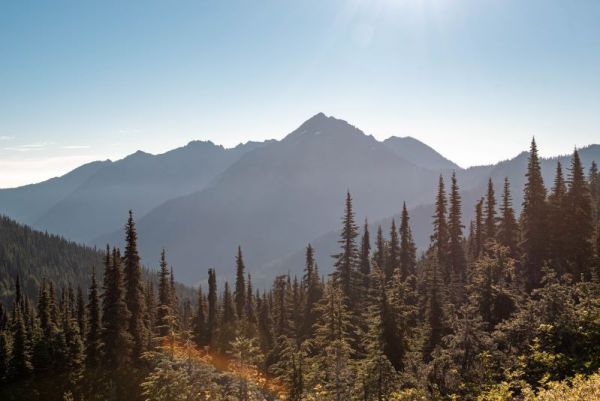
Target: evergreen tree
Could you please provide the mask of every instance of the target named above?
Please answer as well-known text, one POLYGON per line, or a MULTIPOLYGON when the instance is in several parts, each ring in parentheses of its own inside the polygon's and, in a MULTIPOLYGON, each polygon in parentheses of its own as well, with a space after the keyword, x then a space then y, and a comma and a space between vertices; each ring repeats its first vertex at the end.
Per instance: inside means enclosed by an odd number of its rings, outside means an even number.
POLYGON ((397 228, 394 219, 392 220, 390 231, 390 239, 388 245, 388 250, 386 260, 385 271, 385 277, 387 282, 389 283, 397 272, 399 272, 400 266, 400 242, 397 228))
POLYGON ((452 286, 452 301, 459 305, 464 299, 464 287, 466 280, 466 260, 463 245, 463 237, 461 219, 461 200, 455 174, 453 172, 452 179, 450 201, 450 209, 448 219, 449 247, 447 260, 448 260, 450 279, 452 286))
POLYGON ((193 338, 197 346, 203 347, 208 345, 208 331, 205 312, 205 299, 200 286, 198 292, 197 305, 195 315, 193 321, 193 338))
POLYGON ((207 328, 207 342, 213 345, 214 335, 217 329, 217 287, 216 274, 214 269, 209 269, 208 272, 208 305, 207 328))
POLYGON ((500 244, 508 248, 513 259, 517 256, 518 248, 518 226, 512 205, 512 199, 508 177, 505 177, 502 199, 502 203, 500 207, 500 211, 501 215, 497 235, 500 244))
POLYGON ((496 238, 496 202, 494 188, 493 183, 490 177, 488 181, 488 186, 486 198, 485 211, 485 242, 496 238))
POLYGON ((449 273, 446 268, 447 264, 448 246, 449 237, 447 220, 446 219, 447 203, 443 178, 440 174, 439 180, 438 189, 435 205, 434 226, 434 231, 431 237, 432 247, 435 250, 438 263, 441 268, 441 273, 444 278, 449 278, 449 273))
POLYGON ((86 362, 88 367, 93 368, 97 367, 100 364, 102 347, 101 338, 102 329, 100 322, 100 304, 96 279, 95 268, 93 268, 92 271, 91 283, 88 294, 87 313, 87 320, 86 324, 87 328, 86 339, 86 362))
POLYGON ((566 210, 567 206, 566 201, 567 190, 562 171, 561 161, 557 162, 555 179, 551 194, 548 197, 548 215, 550 223, 549 228, 550 253, 552 257, 553 267, 557 272, 564 273, 566 268, 565 263, 565 241, 567 233, 567 229, 566 210))
POLYGON ((363 293, 368 290, 369 286, 369 278, 371 271, 370 251, 371 249, 370 238, 367 219, 365 220, 361 242, 360 256, 359 269, 360 275, 362 279, 362 291, 363 293))
POLYGON ((350 193, 347 192, 344 215, 342 219, 342 226, 341 237, 338 242, 341 246, 341 253, 334 255, 335 261, 335 271, 333 276, 335 281, 340 283, 340 287, 344 294, 350 306, 357 295, 354 292, 354 282, 355 270, 357 266, 358 256, 358 251, 356 243, 356 239, 358 236, 358 228, 354 221, 354 214, 352 206, 352 199, 350 193))
MULTIPOLYGON (((15 309, 13 318, 12 349, 11 356, 8 365, 8 371, 7 375, 11 380, 16 380, 28 377, 31 373, 32 370, 29 340, 27 336, 26 328, 22 313, 18 305, 15 309)), ((16 296, 14 300, 18 299, 16 296)), ((22 301, 22 298, 18 298, 22 301)))
POLYGON ((524 191, 523 206, 521 217, 521 248, 523 252, 523 263, 525 283, 526 289, 529 291, 540 286, 542 274, 541 271, 548 254, 547 211, 546 202, 546 190, 542 177, 535 139, 533 139, 531 145, 526 176, 527 180, 524 191))
POLYGON ((433 352, 436 348, 440 344, 445 332, 445 324, 444 297, 441 278, 439 274, 439 264, 434 255, 426 261, 425 271, 426 273, 426 291, 425 314, 426 335, 424 339, 423 350, 423 357, 425 361, 429 361, 433 352))
POLYGON ((239 245, 238 247, 236 259, 236 279, 234 295, 234 299, 236 308, 236 312, 238 319, 242 319, 244 316, 244 312, 246 301, 247 301, 245 292, 246 288, 245 279, 245 267, 243 259, 241 247, 239 245))
POLYGON ((82 289, 79 287, 77 288, 76 303, 77 303, 76 308, 77 321, 79 332, 83 336, 86 331, 86 310, 84 298, 82 289))
POLYGON ((375 262, 381 269, 385 269, 386 264, 386 260, 387 248, 385 239, 384 239, 381 226, 378 226, 376 240, 376 247, 373 258, 375 262))
POLYGON ((137 248, 137 234, 133 217, 133 213, 130 209, 127 223, 125 227, 126 237, 126 244, 123 261, 124 267, 125 298, 130 317, 128 324, 128 329, 134 345, 132 352, 133 358, 139 358, 146 349, 146 328, 144 323, 145 311, 145 300, 140 259, 137 248))
POLYGON ((404 202, 401 216, 400 235, 400 269, 402 282, 406 280, 408 276, 416 273, 416 246, 412 234, 409 222, 409 215, 406 207, 406 203, 404 202))
POLYGON ((166 259, 165 249, 163 249, 161 253, 159 276, 158 304, 157 323, 159 335, 160 337, 164 337, 168 336, 172 328, 174 322, 173 319, 173 303, 172 290, 170 280, 170 273, 166 259))
POLYGON ((306 339, 311 338, 314 332, 313 329, 317 319, 317 313, 316 308, 322 296, 320 279, 317 272, 314 257, 314 250, 309 243, 306 249, 305 267, 303 281, 305 288, 306 297, 304 313, 303 314, 303 326, 301 332, 301 338, 306 339))
POLYGON ((7 333, 3 330, 0 330, 0 384, 4 382, 8 373, 10 357, 10 351, 8 342, 9 342, 7 333))
POLYGON ((129 366, 132 341, 131 337, 128 331, 128 326, 130 315, 125 300, 125 291, 123 283, 122 266, 121 258, 119 253, 115 248, 112 253, 112 258, 110 251, 107 246, 105 265, 102 306, 102 342, 104 346, 103 362, 108 369, 120 369, 129 366))
POLYGON ((566 227, 566 252, 567 257, 570 262, 570 271, 574 279, 578 280, 582 278, 589 280, 591 277, 590 263, 593 257, 593 242, 594 229, 592 217, 592 199, 589 186, 586 181, 579 153, 575 150, 571 159, 571 168, 569 172, 569 191, 567 195, 567 203, 566 216, 568 223, 566 227))

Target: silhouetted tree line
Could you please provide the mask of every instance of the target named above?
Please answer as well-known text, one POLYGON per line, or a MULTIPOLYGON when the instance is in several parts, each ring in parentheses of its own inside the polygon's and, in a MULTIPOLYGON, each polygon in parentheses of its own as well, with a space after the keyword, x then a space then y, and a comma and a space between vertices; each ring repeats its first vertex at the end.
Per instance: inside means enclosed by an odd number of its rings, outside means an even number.
MULTIPOLYGON (((131 213, 126 226, 126 249, 106 249, 101 283, 93 271, 87 291, 67 285, 59 289, 52 280, 42 279, 36 302, 23 294, 18 274, 12 309, 0 308, 0 399, 142 400, 272 400, 282 398, 289 400, 487 400, 532 399, 534 390, 579 374, 591 375, 600 370, 600 176, 595 162, 586 176, 576 150, 565 177, 559 163, 549 194, 542 179, 535 141, 531 142, 522 212, 518 218, 513 210, 510 183, 504 179, 499 198, 491 178, 485 195, 475 204, 475 217, 465 234, 459 185, 453 174, 447 194, 444 178, 439 179, 430 247, 418 257, 405 204, 398 225, 393 220, 387 237, 380 226, 372 243, 366 219, 362 231, 356 223, 351 194, 347 193, 334 272, 326 279, 320 275, 311 244, 307 246, 303 277, 277 276, 269 290, 254 290, 239 247, 235 259, 235 283, 218 285, 214 269, 208 270, 208 288, 197 292, 196 300, 178 299, 174 277, 163 250, 157 280, 144 280, 137 250, 137 234, 131 213)), ((578 377, 576 383, 598 384, 597 375, 589 383, 578 377)))

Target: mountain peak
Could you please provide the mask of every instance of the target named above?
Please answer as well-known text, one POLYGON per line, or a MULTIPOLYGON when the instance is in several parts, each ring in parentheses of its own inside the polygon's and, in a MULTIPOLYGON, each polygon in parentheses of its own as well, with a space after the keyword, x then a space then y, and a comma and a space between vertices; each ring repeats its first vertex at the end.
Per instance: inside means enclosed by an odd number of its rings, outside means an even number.
POLYGON ((296 139, 321 135, 332 137, 366 136, 362 131, 344 120, 338 119, 332 116, 326 116, 324 113, 320 112, 304 122, 284 139, 296 139))

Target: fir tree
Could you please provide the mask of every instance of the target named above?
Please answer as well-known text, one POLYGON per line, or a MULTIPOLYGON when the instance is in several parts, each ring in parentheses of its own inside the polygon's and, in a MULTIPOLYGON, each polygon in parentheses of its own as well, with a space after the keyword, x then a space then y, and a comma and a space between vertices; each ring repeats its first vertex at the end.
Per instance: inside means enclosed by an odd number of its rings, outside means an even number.
POLYGON ((361 242, 360 255, 359 269, 360 275, 362 279, 362 291, 363 293, 368 290, 369 286, 369 277, 371 272, 370 251, 371 250, 370 237, 368 227, 368 222, 366 218, 365 220, 361 242))
POLYGON ((509 181, 507 176, 505 178, 502 199, 502 203, 500 207, 500 211, 501 215, 498 227, 497 237, 501 245, 505 246, 510 250, 510 254, 513 258, 517 256, 518 248, 518 225, 515 216, 513 207, 509 181))
POLYGON ((385 239, 384 239, 381 226, 378 226, 376 240, 376 249, 374 253, 373 259, 377 265, 382 269, 385 269, 386 264, 386 260, 387 248, 385 239))
POLYGON ((19 307, 16 306, 13 318, 12 349, 11 356, 8 365, 8 371, 7 375, 11 380, 16 380, 28 377, 31 373, 32 370, 29 340, 27 336, 26 328, 22 313, 19 307))
POLYGON ((203 347, 208 345, 208 341, 207 324, 205 314, 205 301, 203 293, 201 288, 199 288, 198 293, 196 311, 193 322, 193 337, 195 342, 197 346, 203 347))
POLYGON ((139 358, 146 348, 146 328, 144 323, 145 309, 144 289, 141 270, 140 259, 137 248, 137 234, 133 217, 133 213, 130 209, 127 223, 125 227, 126 237, 126 246, 123 260, 124 268, 125 298, 130 317, 128 324, 128 329, 133 341, 134 347, 132 351, 133 358, 139 358))
POLYGON ((416 273, 416 246, 412 234, 409 222, 409 215, 406 207, 406 203, 404 202, 401 216, 400 235, 400 269, 402 282, 406 280, 408 276, 416 273))
POLYGON ((358 258, 358 250, 356 244, 356 239, 358 236, 358 228, 354 222, 354 214, 352 206, 352 199, 350 193, 347 192, 344 217, 342 219, 342 226, 341 237, 338 242, 341 246, 341 252, 334 256, 335 260, 334 267, 335 265, 334 280, 340 283, 340 287, 350 305, 355 297, 353 280, 358 258))
POLYGON ((100 362, 102 345, 101 340, 100 309, 100 304, 96 279, 95 268, 93 268, 92 271, 91 284, 89 288, 87 308, 87 320, 86 324, 87 328, 86 339, 86 363, 90 368, 94 368, 98 366, 100 362))
POLYGON ((589 187, 585 178, 582 164, 577 150, 575 150, 571 160, 571 166, 568 179, 569 189, 566 200, 567 201, 566 216, 568 223, 566 226, 566 252, 567 257, 570 262, 570 270, 575 280, 583 279, 590 279, 591 275, 591 270, 589 264, 593 256, 593 246, 592 244, 594 229, 592 218, 592 200, 589 187))
POLYGON ((301 332, 301 338, 306 339, 311 338, 314 332, 313 329, 317 319, 316 307, 322 296, 320 279, 317 272, 314 257, 314 250, 309 243, 306 249, 306 253, 304 273, 303 282, 305 286, 306 299, 305 303, 305 307, 303 315, 303 326, 301 332))
POLYGON ((166 259, 165 249, 163 249, 161 253, 159 276, 158 304, 157 323, 159 335, 161 337, 165 337, 169 334, 174 322, 173 321, 173 303, 172 290, 170 280, 170 273, 166 259))
POLYGON ((453 172, 450 197, 450 209, 448 219, 449 247, 448 252, 449 279, 452 284, 452 299, 454 303, 460 304, 464 299, 464 287, 466 280, 466 260, 463 245, 463 239, 461 219, 461 200, 455 175, 453 172))
POLYGON ((245 292, 246 288, 245 279, 245 267, 243 259, 241 247, 238 245, 236 260, 236 278, 234 294, 234 300, 236 308, 236 313, 237 317, 241 320, 244 316, 244 312, 246 301, 246 296, 245 292))
POLYGON ((435 204, 434 227, 433 235, 431 236, 432 246, 436 253, 436 257, 439 265, 442 269, 442 276, 448 276, 448 272, 446 268, 447 264, 448 244, 449 238, 448 227, 446 217, 446 213, 447 203, 444 185, 443 177, 440 175, 439 179, 438 190, 435 204))
POLYGON ((103 361, 108 369, 120 369, 128 366, 130 362, 130 355, 132 340, 128 330, 128 326, 130 315, 125 300, 125 292, 123 283, 121 258, 119 253, 115 248, 111 254, 107 246, 105 266, 102 305, 102 341, 104 350, 103 361))
POLYGON ((550 221, 549 228, 550 253, 552 257, 554 269, 558 272, 565 273, 565 250, 567 231, 567 222, 566 218, 567 214, 567 207, 566 200, 567 190, 562 171, 561 161, 557 162, 555 179, 551 194, 548 197, 548 216, 550 221))
POLYGON ((435 349, 440 344, 445 332, 445 328, 444 323, 445 319, 444 302, 444 296, 441 278, 439 274, 439 265, 435 255, 428 260, 425 267, 426 277, 426 292, 425 315, 426 334, 423 346, 423 356, 425 361, 431 360, 431 355, 435 349))
POLYGON ((485 242, 492 240, 496 238, 496 201, 494 188, 493 183, 491 178, 489 178, 488 183, 485 208, 484 214, 485 213, 485 242))
POLYGON ((392 219, 390 231, 390 239, 388 245, 388 251, 386 260, 385 271, 385 276, 388 283, 392 281, 393 275, 400 271, 400 242, 397 228, 394 219, 392 219))
POLYGON ((521 217, 521 229, 522 237, 520 246, 523 252, 523 263, 526 289, 529 291, 540 286, 542 274, 542 267, 547 257, 548 247, 546 195, 546 191, 541 173, 541 169, 536 146, 535 139, 533 139, 531 145, 526 176, 527 180, 524 191, 523 206, 521 217))
POLYGON ((214 269, 208 269, 208 304, 207 327, 207 342, 213 345, 214 335, 217 329, 217 287, 216 274, 214 269))

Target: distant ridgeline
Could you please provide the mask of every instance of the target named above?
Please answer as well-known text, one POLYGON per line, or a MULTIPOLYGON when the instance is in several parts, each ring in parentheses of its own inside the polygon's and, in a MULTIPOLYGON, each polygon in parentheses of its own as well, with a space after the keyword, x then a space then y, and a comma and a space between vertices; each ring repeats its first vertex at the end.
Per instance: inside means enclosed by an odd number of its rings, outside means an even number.
MULTIPOLYGON (((41 282, 45 279, 53 282, 57 289, 65 288, 69 285, 85 289, 89 288, 92 268, 96 267, 97 271, 101 272, 104 264, 104 250, 100 250, 69 241, 60 236, 49 234, 34 230, 27 226, 22 225, 7 217, 0 215, 0 302, 10 306, 14 297, 16 276, 19 275, 21 288, 24 295, 31 299, 36 299, 41 282)), ((191 293, 189 288, 177 283, 177 290, 182 298, 191 293)), ((156 282, 156 277, 144 269, 143 272, 149 281, 156 282)))
POLYGON ((0 300, 6 304, 14 297, 15 281, 17 274, 20 276, 21 286, 25 295, 35 300, 41 282, 44 278, 53 281, 59 289, 70 284, 87 288, 91 275, 92 265, 100 269, 103 264, 102 253, 95 249, 77 244, 58 236, 33 230, 29 227, 17 223, 3 215, 0 219, 0 300))

